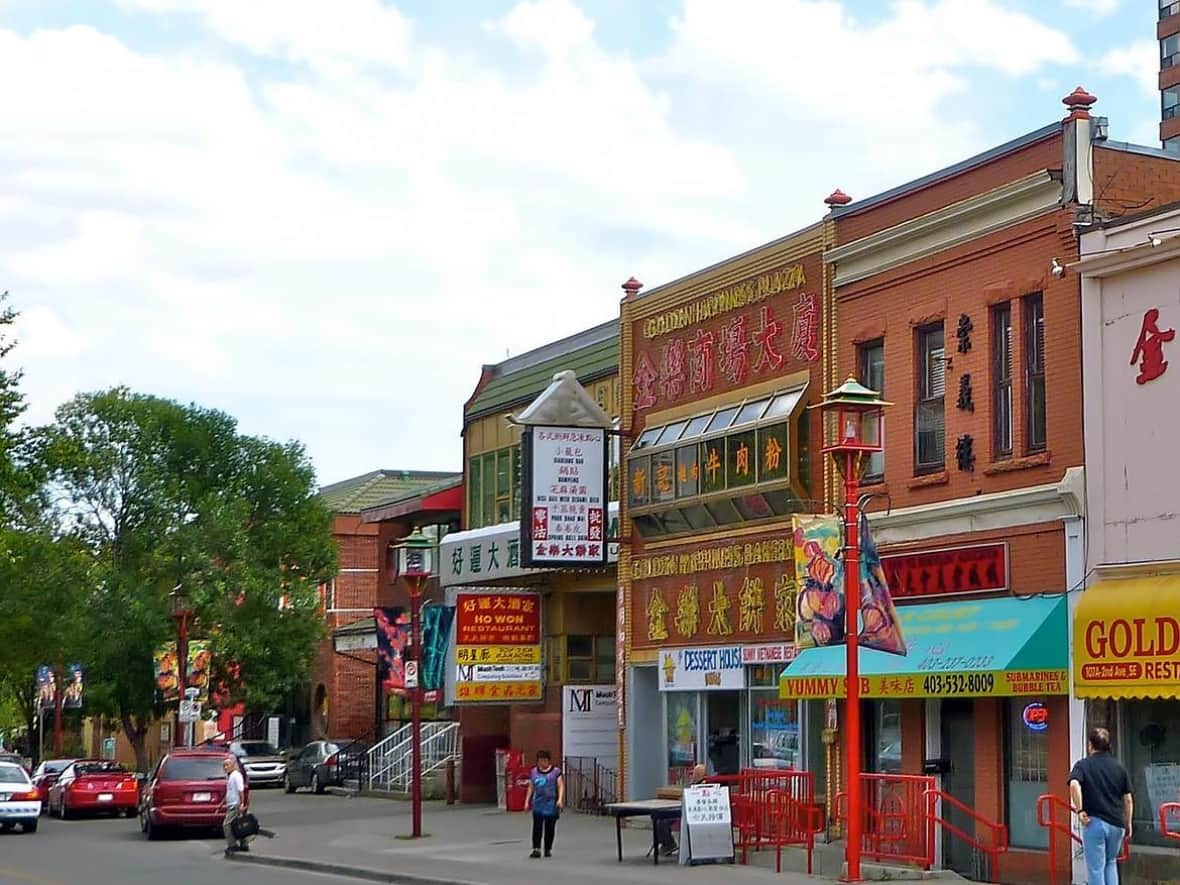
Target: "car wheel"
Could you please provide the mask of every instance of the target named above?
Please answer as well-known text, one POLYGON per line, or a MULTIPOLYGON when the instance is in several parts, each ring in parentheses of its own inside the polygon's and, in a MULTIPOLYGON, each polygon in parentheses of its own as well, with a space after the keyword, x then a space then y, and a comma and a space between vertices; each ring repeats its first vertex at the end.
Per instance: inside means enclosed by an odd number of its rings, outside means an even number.
POLYGON ((10 832, 14 825, 10 822, 0 822, 0 832, 10 832))
POLYGON ((72 814, 67 807, 65 798, 63 795, 59 809, 60 819, 64 821, 70 819, 72 814))
POLYGON ((124 810, 124 816, 128 819, 134 818, 137 814, 137 810, 134 808, 129 808, 124 810))
POLYGON ((282 784, 284 790, 287 794, 291 794, 295 792, 295 787, 292 783, 288 774, 284 774, 282 784))
POLYGON ((150 814, 146 813, 143 814, 141 827, 147 840, 150 841, 157 841, 160 837, 160 829, 151 822, 150 814))
POLYGON ((22 822, 22 831, 27 834, 31 834, 36 832, 38 828, 39 819, 33 819, 22 822))
POLYGON ((311 784, 312 792, 315 794, 322 794, 324 790, 323 786, 320 781, 319 773, 318 771, 313 773, 311 784))

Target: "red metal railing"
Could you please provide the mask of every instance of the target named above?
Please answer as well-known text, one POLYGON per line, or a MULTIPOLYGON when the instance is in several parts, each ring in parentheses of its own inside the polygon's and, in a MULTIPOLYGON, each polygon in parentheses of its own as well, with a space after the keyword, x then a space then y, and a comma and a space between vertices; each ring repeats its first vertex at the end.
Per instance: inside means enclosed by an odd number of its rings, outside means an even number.
POLYGON ((776 870, 781 871, 781 855, 783 846, 798 846, 806 849, 809 874, 812 869, 815 833, 822 829, 822 816, 815 802, 814 773, 790 769, 744 769, 739 774, 712 776, 707 782, 729 786, 735 849, 740 850, 742 863, 747 863, 749 850, 776 849, 776 870))
MULTIPOLYGON (((861 773, 861 779, 864 791, 862 830, 862 853, 878 862, 893 862, 915 865, 928 869, 933 866, 935 837, 934 822, 926 794, 935 788, 935 778, 919 775, 861 773)), ((847 823, 847 792, 836 794, 836 820, 847 823)))
MULTIPOLYGON (((1082 845, 1082 840, 1072 827, 1072 817, 1075 812, 1069 802, 1054 794, 1042 794, 1037 801, 1037 821, 1040 826, 1047 828, 1049 837, 1048 860, 1049 885, 1057 885, 1059 836, 1066 836, 1068 846, 1070 842, 1082 845), (1065 820, 1061 821, 1062 810, 1065 820)), ((1125 838, 1117 861, 1124 862, 1130 857, 1130 840, 1125 838)), ((1161 806, 1161 823, 1166 819, 1165 806, 1161 806)), ((1180 810, 1180 803, 1175 804, 1180 810)), ((1179 833, 1174 838, 1180 838, 1179 833)), ((1067 872, 1067 885, 1069 881, 1067 872)))
MULTIPOLYGON (((961 801, 943 791, 932 788, 927 790, 924 798, 932 832, 938 826, 988 858, 989 862, 985 881, 998 881, 1000 856, 1008 851, 1009 837, 1006 825, 989 820, 961 801), (956 810, 972 822, 972 832, 968 832, 949 820, 946 810, 950 807, 956 810), (989 834, 987 844, 980 840, 980 832, 989 834)), ((930 841, 933 847, 933 836, 930 841)))
POLYGON ((1180 840, 1180 830, 1172 828, 1171 823, 1173 819, 1180 825, 1180 802, 1162 803, 1159 808, 1159 816, 1160 832, 1162 836, 1176 840, 1180 840))

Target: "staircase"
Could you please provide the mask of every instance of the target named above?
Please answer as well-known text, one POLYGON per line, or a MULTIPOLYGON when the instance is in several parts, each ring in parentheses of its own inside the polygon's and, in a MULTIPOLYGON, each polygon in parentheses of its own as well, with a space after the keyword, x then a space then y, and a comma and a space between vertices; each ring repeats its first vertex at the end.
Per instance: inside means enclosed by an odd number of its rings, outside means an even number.
MULTIPOLYGON (((412 726, 407 723, 367 750, 367 776, 362 785, 365 790, 397 793, 410 792, 413 769, 413 747, 412 726)), ((458 763, 460 758, 459 722, 441 720, 421 723, 421 770, 424 781, 433 773, 443 770, 449 762, 458 763)))

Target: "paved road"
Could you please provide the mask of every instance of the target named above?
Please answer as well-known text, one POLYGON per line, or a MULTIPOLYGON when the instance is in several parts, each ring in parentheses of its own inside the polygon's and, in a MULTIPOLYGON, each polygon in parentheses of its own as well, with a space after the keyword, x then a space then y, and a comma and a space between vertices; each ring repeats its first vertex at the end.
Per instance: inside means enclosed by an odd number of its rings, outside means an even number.
MULTIPOLYGON (((104 818, 61 821, 43 817, 37 833, 28 835, 17 832, 0 833, 0 885, 175 885, 302 885, 342 885, 353 880, 227 862, 222 855, 224 843, 207 833, 148 843, 141 834, 137 820, 104 818)), ((310 824, 327 817, 338 821, 351 816, 373 816, 370 801, 358 802, 328 795, 297 794, 289 797, 276 790, 255 791, 251 803, 262 821, 281 833, 284 825, 310 824)), ((382 802, 380 807, 399 814, 401 803, 382 802)))

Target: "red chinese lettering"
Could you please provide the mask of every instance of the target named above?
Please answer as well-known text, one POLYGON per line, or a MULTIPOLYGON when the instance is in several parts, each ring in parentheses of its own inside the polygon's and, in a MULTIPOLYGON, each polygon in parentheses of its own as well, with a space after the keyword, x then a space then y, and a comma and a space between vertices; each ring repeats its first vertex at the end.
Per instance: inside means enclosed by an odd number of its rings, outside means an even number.
POLYGON ((1130 360, 1131 365, 1139 364, 1139 373, 1136 379, 1137 384, 1143 385, 1162 376, 1168 367, 1168 362, 1163 357, 1163 344, 1175 339, 1175 328, 1160 331, 1158 327, 1159 311, 1156 307, 1145 312, 1139 336, 1130 360))
POLYGON ((699 330, 689 345, 690 355, 690 392, 699 392, 711 390, 713 386, 714 376, 713 347, 716 340, 711 332, 704 330, 699 330))
POLYGON ((641 409, 651 408, 656 405, 657 401, 656 383, 659 378, 649 356, 645 353, 640 355, 633 377, 633 383, 635 394, 634 409, 641 409))
POLYGON ((661 364, 661 382, 665 396, 669 399, 676 399, 683 395, 687 379, 687 360, 685 344, 683 338, 675 338, 668 342, 664 349, 661 364))
POLYGON ((818 340, 818 312, 817 299, 815 293, 802 293, 793 309, 792 355, 799 362, 813 362, 819 359, 818 340))
POLYGON ((781 334, 782 328, 780 323, 775 319, 770 305, 764 305, 761 309, 761 327, 754 335, 754 343, 758 346, 757 357, 753 366, 753 371, 759 372, 764 369, 777 370, 783 364, 784 355, 775 349, 775 340, 781 334))
POLYGON ((746 380, 749 370, 749 351, 750 339, 746 326, 746 316, 739 316, 734 318, 722 328, 722 339, 718 346, 721 370, 733 384, 740 384, 746 380))

